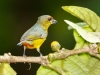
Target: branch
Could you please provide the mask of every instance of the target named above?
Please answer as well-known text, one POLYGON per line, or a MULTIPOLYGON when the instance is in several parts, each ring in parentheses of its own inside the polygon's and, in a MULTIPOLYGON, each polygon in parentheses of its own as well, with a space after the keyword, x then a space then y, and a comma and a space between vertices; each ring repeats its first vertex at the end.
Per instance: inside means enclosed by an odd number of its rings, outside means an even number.
POLYGON ((91 45, 91 46, 86 48, 78 49, 73 50, 63 49, 58 52, 51 53, 47 56, 39 57, 30 57, 16 56, 12 56, 11 53, 6 53, 2 56, 0 56, 0 62, 4 62, 13 63, 21 62, 19 63, 25 62, 27 62, 30 63, 28 62, 33 63, 38 63, 43 65, 47 65, 49 62, 48 58, 51 57, 55 60, 58 59, 63 59, 69 56, 77 54, 84 53, 85 52, 90 54, 91 55, 96 57, 100 59, 100 55, 98 53, 97 46, 95 45, 91 45))
POLYGON ((0 62, 16 63, 20 62, 21 63, 25 62, 30 63, 38 63, 42 65, 52 69, 56 71, 57 72, 62 75, 66 75, 66 73, 62 70, 51 65, 50 64, 51 61, 59 59, 65 59, 65 58, 70 56, 73 55, 83 53, 88 53, 92 56, 94 56, 100 59, 100 54, 98 54, 98 48, 96 44, 93 44, 88 47, 79 49, 70 50, 66 49, 64 49, 64 48, 58 52, 51 53, 47 56, 37 57, 30 57, 16 56, 12 56, 11 53, 6 53, 2 56, 0 56, 0 62))
MULTIPOLYGON (((5 53, 4 56, 0 56, 0 62, 4 62, 13 63, 21 62, 20 63, 24 62, 28 62, 29 64, 29 62, 34 63, 40 63, 41 65, 41 57, 29 57, 17 56, 12 56, 11 53, 5 53)), ((43 56, 42 58, 47 59, 47 56, 43 56)))

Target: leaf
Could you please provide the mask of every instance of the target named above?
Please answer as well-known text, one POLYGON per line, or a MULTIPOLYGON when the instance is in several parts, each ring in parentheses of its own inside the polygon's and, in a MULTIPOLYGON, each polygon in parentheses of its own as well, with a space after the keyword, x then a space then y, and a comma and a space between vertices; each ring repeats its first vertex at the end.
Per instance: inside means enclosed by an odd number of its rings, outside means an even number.
MULTIPOLYGON (((73 30, 73 35, 76 42, 76 44, 74 48, 75 49, 83 48, 87 46, 88 46, 87 41, 86 42, 74 28, 73 30)), ((94 31, 89 27, 90 26, 85 23, 76 23, 77 25, 82 27, 85 31, 92 32, 94 31)), ((68 27, 69 27, 69 26, 68 25, 68 27)))
MULTIPOLYGON (((60 75, 60 74, 56 72, 56 71, 46 67, 42 66, 41 65, 37 72, 37 75, 52 75, 50 74, 56 75, 60 75)), ((54 61, 50 64, 54 67, 58 68, 59 70, 59 68, 67 72, 65 73, 68 75, 71 75, 68 73, 69 72, 63 69, 64 65, 64 60, 56 60, 54 61)))
POLYGON ((85 22, 89 25, 90 25, 91 28, 95 31, 96 31, 100 32, 100 19, 98 15, 94 12, 91 10, 87 8, 76 6, 62 6, 63 9, 68 12, 74 16, 79 18, 85 22))
MULTIPOLYGON (((74 28, 73 33, 76 43, 74 49, 84 48, 90 45, 89 44, 89 43, 82 38, 78 32, 77 32, 74 28)), ((82 53, 78 55, 80 56, 80 58, 86 62, 88 62, 88 61, 90 57, 90 55, 86 53, 82 53)), ((78 23, 77 24, 79 27, 80 25, 81 24, 82 24, 81 27, 85 30, 89 32, 93 32, 93 30, 89 27, 90 26, 84 23, 84 25, 82 23, 78 23)))
POLYGON ((85 40, 80 36, 76 30, 73 31, 74 38, 76 42, 74 49, 78 49, 83 47, 85 42, 85 40))
POLYGON ((81 27, 74 23, 68 20, 64 20, 64 21, 75 29, 77 30, 77 31, 82 37, 83 38, 87 41, 91 43, 99 43, 100 41, 100 37, 99 39, 100 35, 100 32, 89 32, 85 30, 81 27), (91 37, 92 37, 92 38, 91 39, 91 37))
MULTIPOLYGON (((100 60, 96 58, 89 55, 90 54, 83 53, 81 54, 75 55, 67 57, 66 59, 60 60, 55 60, 50 63, 51 66, 52 64, 52 67, 55 67, 62 70, 66 75, 100 75, 100 70, 99 72, 100 66, 100 60)), ((83 29, 87 29, 85 30, 91 32, 94 30, 95 31, 100 31, 100 28, 99 23, 100 25, 99 17, 92 11, 86 8, 75 6, 63 6, 62 8, 73 15, 79 18, 87 23, 90 27, 86 26, 86 28, 83 27, 83 29)), ((41 66, 40 67, 37 72, 37 75, 60 75, 59 73, 52 69, 47 67, 41 66)), ((80 36, 76 30, 74 30, 74 35, 76 42, 77 46, 78 44, 77 48, 75 45, 75 49, 82 48, 88 45, 86 41, 80 36), (80 44, 81 42, 81 46, 80 44)))
MULTIPOLYGON (((66 71, 66 75, 100 75, 100 70, 99 72, 100 66, 100 60, 94 57, 91 57, 87 60, 89 61, 85 61, 81 59, 79 55, 72 55, 74 56, 70 56, 64 60, 56 60, 51 63, 52 66, 58 68, 62 69, 65 73, 66 71)), ((60 75, 60 74, 56 72, 56 71, 46 67, 42 66, 41 65, 37 72, 37 75, 60 75)))
POLYGON ((10 63, 0 63, 0 75, 17 75, 15 71, 13 70, 9 64, 10 63))
MULTIPOLYGON (((78 22, 80 23, 75 23, 79 26, 82 27, 87 26, 87 23, 83 22, 78 22)), ((73 27, 69 26, 68 25, 68 30, 75 29, 73 27)))

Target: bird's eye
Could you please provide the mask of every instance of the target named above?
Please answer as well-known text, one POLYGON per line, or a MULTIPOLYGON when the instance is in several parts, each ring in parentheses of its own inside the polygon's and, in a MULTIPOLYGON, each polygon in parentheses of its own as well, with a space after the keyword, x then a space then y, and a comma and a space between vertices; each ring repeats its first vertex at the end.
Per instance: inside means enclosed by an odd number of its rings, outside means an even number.
POLYGON ((50 17, 49 16, 48 21, 51 21, 53 19, 50 17))

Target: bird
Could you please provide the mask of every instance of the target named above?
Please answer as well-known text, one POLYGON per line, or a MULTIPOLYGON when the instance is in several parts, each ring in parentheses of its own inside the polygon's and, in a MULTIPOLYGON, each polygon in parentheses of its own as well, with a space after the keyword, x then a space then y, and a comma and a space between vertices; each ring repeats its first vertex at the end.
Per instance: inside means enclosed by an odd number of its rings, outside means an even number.
POLYGON ((59 52, 59 51, 61 47, 62 46, 58 43, 60 42, 54 41, 52 42, 51 43, 51 47, 53 51, 59 52))
POLYGON ((25 54, 25 50, 28 49, 36 49, 37 51, 37 53, 38 51, 41 57, 42 55, 41 51, 40 53, 40 48, 42 44, 43 44, 47 37, 48 33, 48 29, 51 24, 56 24, 57 22, 52 16, 48 15, 43 15, 39 17, 38 18, 38 19, 36 23, 22 35, 22 36, 19 43, 16 45, 21 46, 23 45, 24 49, 23 56, 27 56, 25 54))
POLYGON ((94 44, 99 43, 100 43, 100 32, 89 32, 85 30, 81 27, 74 23, 68 20, 64 20, 66 23, 75 29, 76 29, 76 30, 82 37, 84 39, 89 42, 94 44))

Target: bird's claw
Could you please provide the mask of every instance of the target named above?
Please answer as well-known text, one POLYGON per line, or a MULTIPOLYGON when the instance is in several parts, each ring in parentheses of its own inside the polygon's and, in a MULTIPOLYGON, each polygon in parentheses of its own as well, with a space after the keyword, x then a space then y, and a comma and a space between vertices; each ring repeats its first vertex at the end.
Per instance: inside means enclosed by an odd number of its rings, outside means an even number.
POLYGON ((22 56, 26 58, 28 56, 24 55, 22 56))

